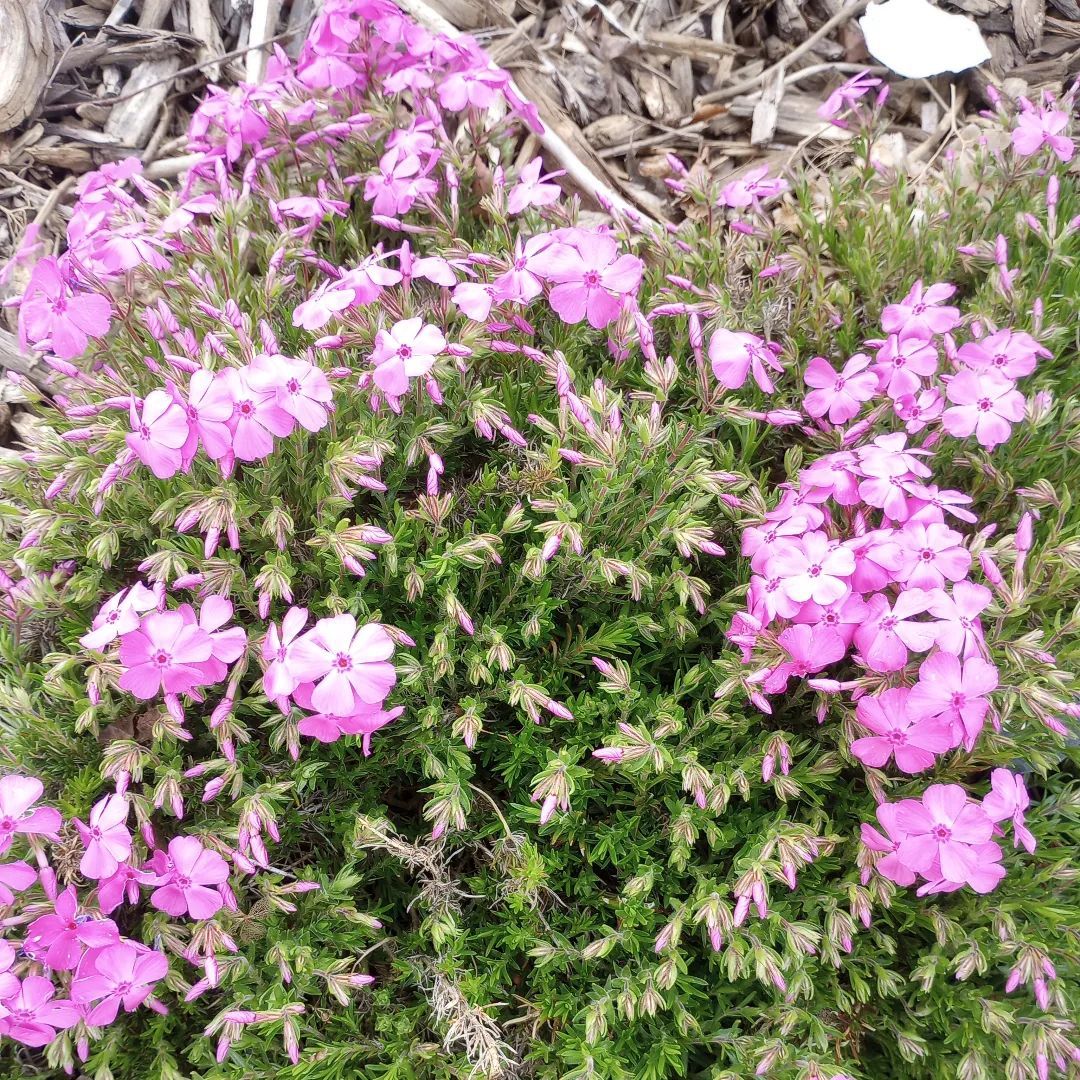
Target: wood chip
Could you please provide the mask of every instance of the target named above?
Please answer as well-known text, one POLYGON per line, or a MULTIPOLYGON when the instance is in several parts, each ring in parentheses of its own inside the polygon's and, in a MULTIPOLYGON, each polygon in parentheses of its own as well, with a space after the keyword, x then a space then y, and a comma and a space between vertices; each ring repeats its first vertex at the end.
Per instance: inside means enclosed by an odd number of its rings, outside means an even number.
POLYGON ((1013 24, 1018 44, 1023 52, 1029 54, 1041 46, 1046 14, 1045 7, 1045 0, 1012 0, 1012 8, 1013 24))
POLYGON ((159 112, 170 90, 170 85, 159 81, 177 73, 182 64, 177 56, 163 59, 146 61, 136 66, 124 87, 124 93, 138 95, 115 105, 104 132, 116 138, 127 147, 140 148, 145 146, 153 131, 158 119, 159 112))
POLYGON ((0 39, 3 43, 3 63, 0 67, 0 132, 8 131, 26 119, 35 108, 53 68, 59 42, 64 41, 57 17, 47 0, 0 0, 0 39))

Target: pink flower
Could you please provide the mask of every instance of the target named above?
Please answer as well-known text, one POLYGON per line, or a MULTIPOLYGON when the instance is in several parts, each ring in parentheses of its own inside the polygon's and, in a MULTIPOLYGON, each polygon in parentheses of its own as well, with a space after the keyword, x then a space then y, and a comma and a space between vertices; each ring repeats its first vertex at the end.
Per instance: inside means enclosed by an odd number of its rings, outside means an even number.
POLYGON ((962 662, 957 656, 946 652, 938 651, 922 663, 919 670, 919 681, 911 691, 909 707, 913 714, 921 716, 943 716, 952 724, 954 740, 959 743, 961 736, 969 752, 984 724, 989 705, 984 697, 998 686, 998 672, 995 666, 978 657, 972 657, 962 662))
POLYGON ((446 339, 436 326, 424 324, 420 317, 398 321, 389 331, 379 330, 371 359, 375 366, 374 383, 388 395, 399 396, 408 391, 409 379, 427 374, 433 366, 437 358, 447 347, 446 339))
POLYGON ((883 853, 884 857, 877 860, 875 864, 877 871, 887 878, 902 886, 908 886, 914 883, 917 878, 915 871, 899 858, 898 852, 901 842, 907 835, 906 831, 900 827, 897 820, 900 803, 882 803, 877 806, 876 813, 879 822, 885 830, 885 836, 869 825, 864 823, 861 827, 861 842, 872 851, 883 853))
POLYGON ((859 722, 875 734, 853 741, 851 751, 863 763, 880 769, 894 756, 898 768, 905 773, 913 774, 932 767, 936 755, 944 753, 954 745, 949 723, 914 714, 908 707, 909 690, 905 688, 887 689, 876 697, 864 697, 858 700, 856 711, 859 722))
POLYGON ((138 629, 122 636, 120 646, 120 660, 127 670, 120 677, 118 685, 138 698, 145 700, 152 698, 161 690, 170 694, 184 693, 203 682, 200 665, 211 659, 213 644, 209 635, 197 625, 189 624, 180 611, 167 611, 146 616, 138 629))
POLYGON ((262 656, 267 665, 263 678, 263 690, 267 697, 279 703, 290 695, 303 683, 313 682, 327 674, 331 662, 324 651, 311 641, 308 635, 301 635, 308 618, 308 611, 304 608, 293 607, 285 614, 280 632, 275 624, 270 623, 262 648, 262 656))
POLYGON ((248 369, 247 376, 249 384, 260 391, 273 393, 275 404, 308 431, 317 432, 326 425, 333 398, 332 388, 325 374, 312 363, 276 354, 260 354, 255 357, 248 369))
POLYGON ((934 863, 930 869, 925 872, 929 880, 918 889, 917 895, 922 896, 933 893, 951 892, 961 888, 966 884, 978 893, 987 893, 993 890, 1005 876, 1005 869, 1000 864, 1002 852, 999 846, 992 841, 973 845, 968 849, 974 861, 974 865, 964 881, 953 881, 941 875, 938 863, 934 863))
POLYGON ((916 434, 941 415, 944 405, 943 399, 938 389, 921 390, 918 394, 905 394, 895 400, 896 414, 905 421, 906 432, 916 434))
POLYGON ((426 175, 434 165, 439 154, 430 155, 425 167, 417 153, 412 152, 402 143, 391 148, 379 159, 379 171, 366 179, 363 198, 372 201, 372 210, 375 215, 393 217, 406 213, 420 196, 434 194, 438 189, 437 183, 426 175))
POLYGON ((475 67, 462 71, 453 73, 440 83, 437 91, 440 104, 444 108, 453 112, 460 112, 470 107, 485 110, 495 102, 509 82, 509 75, 493 67, 475 67))
POLYGON ((194 919, 209 919, 222 907, 224 902, 218 890, 209 886, 219 886, 227 881, 229 874, 228 864, 221 855, 204 847, 197 838, 181 836, 170 840, 167 860, 160 851, 155 859, 164 862, 165 883, 154 890, 150 898, 152 906, 176 918, 188 914, 194 919))
POLYGON ((842 659, 846 653, 847 648, 839 632, 830 626, 799 624, 787 627, 778 637, 778 642, 791 659, 781 664, 767 677, 763 686, 766 693, 779 693, 786 689, 789 677, 793 676, 804 678, 842 659))
POLYGON ((618 318, 624 296, 635 295, 642 279, 644 264, 635 255, 619 255, 617 242, 610 235, 601 233, 585 233, 577 246, 559 243, 546 251, 545 276, 554 283, 549 298, 550 306, 566 324, 576 324, 587 318, 590 326, 600 330, 618 318))
POLYGON ((777 550, 767 563, 767 575, 781 577, 783 591, 793 600, 801 604, 809 600, 824 605, 830 605, 842 599, 850 590, 849 579, 855 568, 855 558, 847 548, 836 545, 823 532, 811 532, 802 537, 800 543, 790 542, 777 546, 777 550))
POLYGON ((516 242, 514 256, 509 269, 494 280, 493 286, 507 301, 527 304, 543 292, 543 276, 545 272, 542 253, 552 244, 549 234, 540 234, 522 242, 519 236, 516 242))
POLYGON ((14 893, 23 891, 35 883, 38 879, 38 871, 22 860, 14 862, 0 864, 0 906, 11 905, 14 901, 14 893))
POLYGON ((122 863, 113 875, 99 881, 97 892, 98 905, 103 914, 110 914, 126 900, 130 904, 138 903, 141 886, 153 885, 157 883, 157 876, 148 870, 142 870, 122 863))
POLYGON ((97 1002, 87 1013, 86 1022, 93 1026, 104 1026, 114 1022, 121 1004, 126 1012, 131 1012, 150 996, 155 986, 168 973, 168 960, 164 954, 127 941, 121 941, 87 957, 88 962, 81 965, 71 988, 72 1001, 84 1006, 97 1002))
POLYGON ((983 800, 982 805, 984 810, 993 822, 997 823, 1006 819, 1011 819, 1014 836, 1014 848, 1022 843, 1029 854, 1034 852, 1036 845, 1036 839, 1025 824, 1025 812, 1030 802, 1023 776, 998 767, 991 772, 991 791, 983 800))
POLYGON ((19 309, 19 329, 21 342, 42 349, 47 348, 64 360, 79 357, 85 352, 90 338, 102 337, 108 333, 111 323, 112 308, 108 298, 97 293, 77 291, 65 277, 56 258, 47 257, 37 261, 19 309))
POLYGON ((821 119, 832 120, 847 109, 854 107, 863 96, 873 87, 881 85, 881 80, 870 75, 867 70, 856 74, 836 88, 818 108, 817 113, 821 119))
POLYGON ((105 947, 116 942, 119 936, 115 923, 109 919, 96 920, 79 916, 75 888, 70 886, 58 895, 54 903, 54 913, 40 916, 28 926, 25 948, 28 953, 57 971, 71 970, 76 967, 85 949, 105 947))
POLYGON ((894 400, 918 392, 922 386, 921 377, 928 377, 936 372, 938 364, 938 353, 925 330, 919 325, 908 325, 896 334, 891 334, 885 343, 877 352, 874 371, 880 379, 882 388, 894 400))
POLYGON ((857 593, 850 593, 847 597, 830 605, 820 605, 810 601, 802 605, 792 619, 798 624, 818 625, 836 630, 847 649, 851 645, 856 628, 864 623, 869 609, 867 605, 857 593))
POLYGON ((50 979, 30 974, 19 985, 17 991, 0 1001, 0 1033, 31 1047, 42 1047, 53 1041, 59 1031, 73 1027, 80 1019, 79 1010, 67 999, 54 1000, 56 989, 50 979))
POLYGON ((278 404, 276 389, 267 387, 260 380, 258 370, 248 369, 226 369, 219 374, 232 401, 233 409, 229 424, 232 435, 232 450, 238 460, 250 462, 260 460, 273 453, 274 437, 283 438, 291 434, 297 421, 278 404))
POLYGON ((1004 329, 977 340, 966 343, 957 350, 958 359, 965 365, 975 371, 995 371, 1011 381, 1032 374, 1040 357, 1047 358, 1052 354, 1041 346, 1030 334, 1004 329))
POLYGON ((131 854, 131 837, 125 825, 130 809, 128 801, 122 794, 112 794, 99 801, 91 811, 88 826, 75 818, 75 824, 86 849, 80 863, 80 872, 87 878, 98 879, 110 877, 117 872, 120 863, 126 860, 131 854))
POLYGON ((908 650, 919 652, 928 651, 934 643, 935 631, 933 624, 916 622, 913 617, 928 610, 934 600, 934 594, 918 589, 910 589, 900 593, 892 607, 884 593, 875 594, 870 600, 866 623, 856 631, 854 641, 867 664, 873 671, 888 673, 902 669, 908 661, 908 650))
POLYGON ((558 184, 543 183, 554 176, 561 175, 561 171, 540 176, 543 163, 542 158, 536 157, 521 170, 518 182, 510 191, 507 200, 507 212, 512 215, 519 214, 529 206, 540 207, 552 204, 558 200, 562 193, 558 184))
POLYGON ((44 786, 37 778, 10 774, 0 777, 0 853, 6 851, 12 844, 15 834, 42 835, 56 841, 63 820, 56 809, 48 807, 30 808, 43 795, 44 786))
POLYGON ((246 631, 239 627, 223 628, 233 614, 233 604, 222 596, 210 596, 203 603, 197 617, 191 605, 184 604, 177 610, 182 615, 187 626, 200 628, 209 637, 211 644, 211 655, 207 660, 196 665, 201 674, 199 685, 210 685, 221 681, 226 677, 228 665, 236 661, 244 652, 247 642, 246 631))
POLYGON ((941 523, 924 524, 909 521, 898 534, 903 550, 903 563, 898 569, 898 578, 912 588, 931 589, 942 587, 946 580, 956 582, 965 578, 970 570, 972 559, 970 552, 962 546, 963 536, 941 523))
POLYGON ((877 377, 867 370, 871 359, 864 354, 857 354, 847 361, 838 375, 823 357, 815 357, 809 362, 804 377, 805 382, 814 389, 804 397, 803 407, 811 417, 821 417, 827 413, 831 424, 840 425, 855 417, 861 409, 862 403, 874 397, 877 392, 877 377))
POLYGON ((182 449, 188 440, 190 432, 185 407, 166 391, 158 389, 150 392, 143 401, 141 415, 132 399, 130 407, 131 432, 125 436, 125 442, 143 464, 150 468, 156 477, 164 479, 174 476, 183 466, 182 449))
POLYGON ((486 282, 461 282, 453 288, 452 301, 466 316, 474 321, 481 322, 488 318, 493 305, 503 298, 495 286, 486 282))
POLYGON ((139 581, 129 589, 123 589, 104 603, 93 621, 91 630, 78 640, 87 649, 101 650, 119 636, 136 629, 140 622, 140 614, 157 607, 157 599, 154 593, 139 581))
POLYGON ((1069 113, 1058 109, 1028 109, 1020 113, 1012 137, 1013 150, 1020 156, 1029 156, 1036 153, 1044 146, 1049 146, 1061 163, 1067 163, 1072 159, 1075 147, 1073 141, 1063 134, 1069 123, 1069 113))
POLYGON ((979 653, 984 639, 979 615, 988 607, 992 600, 992 592, 983 585, 966 581, 957 581, 953 587, 951 596, 940 590, 935 593, 934 600, 929 610, 939 621, 933 624, 937 645, 943 652, 966 658, 979 653))
POLYGON ((972 846, 982 844, 990 840, 993 833, 993 823, 982 808, 969 800, 966 791, 958 785, 930 785, 923 794, 921 802, 906 799, 898 805, 897 824, 907 834, 899 843, 898 857, 918 872, 929 871, 936 863, 940 868, 940 877, 952 882, 967 883, 977 870, 980 860, 972 846))
POLYGON ((979 373, 964 369, 950 379, 946 389, 947 399, 955 404, 943 412, 942 423, 946 431, 957 437, 965 437, 975 433, 978 442, 989 450, 1007 440, 1011 433, 1011 424, 1023 420, 1025 413, 1025 399, 1010 380, 990 371, 979 373))
POLYGON ((721 190, 717 204, 722 207, 737 209, 744 209, 760 201, 788 190, 789 184, 782 178, 768 176, 769 166, 765 164, 750 169, 741 177, 727 183, 721 190))
POLYGON ((776 358, 775 348, 756 335, 719 328, 713 334, 709 344, 708 351, 714 375, 721 385, 729 389, 737 389, 742 387, 751 371, 755 381, 764 393, 772 393, 775 387, 766 371, 766 366, 778 372, 784 370, 776 358))
POLYGON ((232 452, 232 432, 229 425, 234 409, 234 401, 231 390, 231 380, 222 373, 215 374, 204 368, 191 374, 186 411, 190 434, 189 445, 185 447, 185 460, 190 460, 194 455, 194 447, 190 445, 191 437, 200 442, 208 457, 216 461, 224 458, 232 452))
POLYGON ((924 289, 921 281, 916 281, 902 303, 887 306, 882 313, 881 324, 887 334, 899 334, 903 329, 916 334, 921 331, 923 337, 928 338, 933 335, 947 333, 960 324, 960 314, 957 308, 943 305, 943 301, 948 299, 957 291, 954 285, 943 283, 935 284, 924 289))
MULTIPOLYGON (((371 737, 375 732, 395 719, 404 712, 404 707, 400 706, 387 710, 360 702, 354 702, 356 709, 351 715, 340 716, 325 712, 318 712, 302 719, 297 726, 300 734, 314 738, 323 743, 334 743, 343 735, 361 735, 364 756, 371 756, 371 737)), ((298 705, 306 709, 313 709, 311 688, 309 683, 298 688, 295 697, 298 705)))
POLYGON ((353 615, 343 614, 319 620, 310 636, 311 643, 321 650, 329 671, 319 682, 312 695, 312 708, 344 718, 358 712, 357 704, 379 705, 397 680, 394 665, 388 662, 395 649, 390 636, 379 623, 370 623, 358 629, 353 615))

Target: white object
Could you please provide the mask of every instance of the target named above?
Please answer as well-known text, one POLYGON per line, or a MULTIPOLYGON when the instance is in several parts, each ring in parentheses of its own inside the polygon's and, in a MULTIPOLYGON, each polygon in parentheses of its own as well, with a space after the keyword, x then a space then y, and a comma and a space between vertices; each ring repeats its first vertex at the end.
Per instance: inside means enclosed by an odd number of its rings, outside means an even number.
POLYGON ((945 72, 960 72, 990 60, 991 54, 977 24, 966 16, 944 12, 925 0, 887 0, 879 4, 870 4, 859 23, 864 35, 868 51, 880 62, 898 74, 908 78, 930 77, 945 72))

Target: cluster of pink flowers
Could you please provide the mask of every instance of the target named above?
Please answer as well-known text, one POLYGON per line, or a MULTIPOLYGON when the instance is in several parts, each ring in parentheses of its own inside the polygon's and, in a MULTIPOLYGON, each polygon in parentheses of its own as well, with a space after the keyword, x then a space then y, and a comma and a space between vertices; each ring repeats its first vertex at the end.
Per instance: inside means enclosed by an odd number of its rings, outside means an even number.
POLYGON ((299 732, 325 743, 334 742, 344 735, 361 735, 364 755, 370 754, 371 735, 404 712, 402 707, 384 709, 385 699, 396 683, 396 671, 391 661, 395 643, 386 627, 374 622, 358 627, 354 616, 347 614, 319 619, 310 630, 304 631, 308 618, 307 609, 294 607, 286 613, 280 628, 272 624, 263 642, 262 655, 266 667, 263 679, 263 691, 287 715, 293 703, 311 714, 300 721, 299 732))

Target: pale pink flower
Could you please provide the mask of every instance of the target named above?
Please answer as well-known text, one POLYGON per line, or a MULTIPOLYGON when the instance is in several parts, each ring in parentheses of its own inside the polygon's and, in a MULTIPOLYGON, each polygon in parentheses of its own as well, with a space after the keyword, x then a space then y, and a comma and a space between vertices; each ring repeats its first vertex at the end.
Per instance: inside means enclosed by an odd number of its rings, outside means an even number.
POLYGON ((884 690, 879 696, 860 698, 855 709, 859 722, 875 734, 854 740, 850 750, 862 763, 881 769, 893 756, 900 771, 911 774, 933 767, 936 755, 944 753, 954 745, 949 723, 914 713, 908 708, 909 691, 905 687, 884 690))
POLYGON ((69 886, 55 898, 53 913, 40 916, 31 923, 27 929, 25 948, 30 955, 58 971, 74 970, 86 948, 102 948, 114 943, 120 938, 115 923, 109 919, 84 918, 80 916, 74 887, 69 886))
POLYGON ((612 236, 602 233, 584 233, 576 247, 566 243, 555 245, 545 251, 544 274, 554 285, 549 296, 550 305, 566 324, 577 324, 586 318, 592 327, 600 330, 618 318, 624 296, 635 295, 642 279, 644 264, 635 256, 627 254, 620 255, 617 243, 612 236))
POLYGON ((141 613, 157 608, 157 598, 154 593, 139 581, 129 589, 123 589, 103 604, 93 621, 91 630, 78 640, 85 648, 99 650, 103 649, 118 637, 137 628, 141 620, 141 613))
POLYGON ((250 385, 260 391, 272 392, 277 406, 300 423, 302 427, 311 432, 319 431, 326 425, 333 398, 333 391, 325 374, 312 363, 278 354, 258 354, 248 368, 247 378, 250 385))
POLYGON ((0 1033, 31 1047, 42 1047, 52 1042, 57 1037, 57 1031, 73 1027, 80 1019, 79 1010, 67 999, 55 999, 56 989, 50 979, 36 975, 28 975, 11 995, 0 1001, 0 1033))
POLYGON ((908 661, 909 649, 916 652, 926 652, 934 645, 935 629, 934 624, 916 621, 915 616, 928 610, 935 598, 933 594, 919 589, 910 589, 901 593, 892 606, 885 594, 879 593, 871 597, 865 625, 856 630, 854 640, 863 658, 872 671, 887 673, 902 669, 908 661))
POLYGON ((174 917, 188 914, 195 919, 209 919, 225 904, 217 887, 228 881, 229 866, 220 854, 205 848, 197 838, 182 836, 170 840, 167 860, 160 851, 154 859, 163 863, 161 876, 166 882, 154 890, 149 899, 154 907, 174 917))
POLYGON ((781 664, 768 675, 763 685, 765 693, 779 693, 785 690, 790 676, 804 678, 842 659, 848 650, 838 631, 830 626, 799 624, 784 629, 778 637, 778 642, 790 658, 781 664))
POLYGON ((978 372, 963 370, 950 379, 946 389, 948 400, 954 404, 945 410, 942 417, 943 428, 955 437, 965 437, 974 433, 979 443, 989 450, 1007 440, 1011 433, 1011 424, 1023 420, 1025 413, 1025 399, 1009 379, 990 371, 978 372))
POLYGON ((1012 147, 1018 155, 1026 157, 1036 153, 1044 146, 1048 146, 1060 162, 1067 163, 1072 159, 1075 149, 1073 141, 1063 133, 1068 126, 1069 114, 1064 110, 1047 108, 1043 109, 1027 109, 1020 113, 1017 124, 1012 133, 1012 147))
POLYGON ((972 555, 962 544, 963 536, 942 523, 926 524, 908 521, 897 534, 902 546, 904 561, 898 569, 898 578, 912 588, 931 589, 942 587, 946 580, 956 582, 966 578, 972 563, 972 555))
POLYGON ((292 607, 284 616, 280 632, 275 623, 269 625, 262 649, 262 658, 267 665, 263 678, 263 690, 267 697, 279 703, 293 693, 301 684, 313 682, 327 674, 331 661, 327 654, 302 633, 308 618, 308 611, 304 608, 292 607))
POLYGON ((840 636, 846 648, 851 645, 856 628, 864 623, 869 607, 858 594, 853 592, 841 600, 829 605, 822 605, 809 601, 802 605, 792 618, 795 623, 817 625, 835 630, 840 636))
POLYGON ((905 427, 908 434, 916 434, 941 415, 944 407, 944 401, 939 391, 935 388, 922 390, 917 394, 905 394, 895 400, 896 414, 906 422, 905 427))
POLYGON ((508 270, 495 279, 493 285, 505 299, 511 302, 527 304, 543 292, 543 278, 544 272, 542 254, 552 242, 549 234, 540 234, 524 241, 518 236, 512 262, 508 270))
POLYGON ((765 164, 751 168, 743 176, 730 181, 722 188, 718 198, 718 206, 736 209, 744 209, 762 200, 777 195, 789 189, 789 183, 783 178, 768 176, 769 166, 765 164))
POLYGON ((774 386, 765 368, 780 372, 784 370, 777 360, 775 347, 754 334, 719 328, 713 334, 709 343, 708 351, 714 375, 723 387, 730 389, 737 389, 743 386, 749 374, 753 373, 753 379, 765 394, 773 393, 774 386))
MULTIPOLYGON (((35 883, 38 879, 38 871, 22 860, 9 863, 0 863, 0 906, 11 905, 14 901, 14 893, 23 891, 35 883)), ((0 963, 0 970, 4 969, 2 963, 0 963)))
POLYGON ((107 878, 116 873, 120 863, 128 859, 131 853, 131 836, 126 827, 126 823, 130 808, 128 800, 121 794, 112 794, 98 801, 91 811, 88 825, 76 818, 74 822, 86 849, 80 863, 80 871, 84 877, 95 879, 107 878))
POLYGON ((211 644, 211 654, 208 659, 195 665, 201 673, 200 685, 209 685, 222 681, 227 673, 227 668, 243 654, 247 643, 246 631, 239 627, 224 627, 233 614, 232 602, 221 596, 213 595, 204 600, 197 617, 191 605, 182 605, 178 610, 188 626, 196 626, 209 637, 211 644))
POLYGON ((978 868, 980 860, 973 847, 991 840, 994 824, 982 808, 969 800, 966 791, 958 785, 945 785, 930 785, 923 794, 921 802, 906 800, 900 803, 896 822, 907 835, 900 841, 898 852, 900 859, 919 872, 928 872, 937 863, 942 878, 952 882, 967 883, 978 868))
POLYGON ((0 853, 6 851, 11 845, 16 834, 41 835, 53 840, 58 839, 58 832, 62 824, 62 819, 58 811, 50 807, 31 808, 44 792, 43 784, 36 778, 12 774, 0 776, 0 853))
POLYGON ((777 546, 777 552, 768 560, 767 575, 781 577, 784 593, 800 604, 810 600, 823 605, 832 604, 842 599, 850 590, 849 579, 855 569, 855 558, 848 549, 835 544, 822 532, 810 532, 798 542, 789 541, 777 546))
POLYGON ((358 629, 353 615, 343 614, 319 620, 310 636, 311 643, 321 650, 329 670, 318 683, 312 695, 312 706, 317 710, 339 716, 349 716, 358 711, 357 703, 376 705, 382 702, 396 681, 396 672, 389 660, 394 650, 393 642, 383 626, 373 622, 358 629))
POLYGON ((1031 374, 1035 370, 1039 357, 1048 358, 1051 354, 1030 335, 1023 332, 1004 329, 977 340, 965 343, 957 352, 958 359, 969 368, 976 371, 995 371, 1011 381, 1031 374))
MULTIPOLYGON (((362 735, 363 756, 371 756, 371 737, 376 731, 390 723, 404 712, 404 707, 400 706, 385 710, 378 706, 357 702, 355 712, 347 716, 339 716, 324 712, 317 712, 302 719, 298 725, 299 734, 314 738, 323 743, 333 743, 344 735, 362 735)), ((312 689, 309 683, 297 689, 295 696, 297 704, 306 709, 312 709, 312 689)))
POLYGON ((378 171, 367 178, 364 190, 364 198, 372 202, 372 210, 375 215, 393 217, 406 213, 420 196, 435 194, 439 185, 426 174, 434 165, 438 155, 429 155, 430 160, 425 166, 418 154, 411 151, 402 143, 387 150, 380 159, 378 171))
POLYGON ((543 163, 542 158, 536 157, 521 170, 517 184, 510 191, 507 198, 507 213, 514 215, 519 214, 529 207, 540 207, 552 204, 560 198, 562 193, 559 185, 543 182, 555 176, 561 175, 563 171, 541 175, 543 163))
POLYGON ((193 456, 195 447, 190 445, 192 439, 200 443, 208 457, 216 461, 224 458, 231 453, 233 436, 229 425, 234 409, 231 380, 220 373, 216 374, 206 369, 200 369, 192 374, 189 384, 186 412, 190 432, 189 445, 185 447, 184 460, 190 460, 193 456))
POLYGON ((385 393, 399 397, 408 390, 409 379, 425 375, 431 370, 437 358, 447 347, 446 339, 437 326, 425 324, 420 317, 399 321, 389 330, 380 330, 376 338, 371 360, 375 367, 374 382, 385 393))
POLYGON ((493 67, 479 67, 479 66, 451 74, 439 84, 437 91, 439 101, 443 108, 455 112, 460 112, 470 107, 482 110, 488 109, 499 97, 509 82, 509 75, 493 67))
POLYGON ((852 588, 862 593, 878 592, 896 579, 896 573, 903 564, 904 557, 903 548, 896 540, 894 529, 879 529, 868 532, 846 541, 845 546, 851 551, 855 561, 855 568, 851 580, 852 588))
POLYGON ((855 417, 861 409, 862 403, 874 397, 877 392, 877 379, 875 374, 866 370, 870 363, 870 358, 861 353, 849 358, 839 375, 823 357, 814 357, 809 363, 803 378, 806 384, 814 388, 804 398, 803 407, 811 417, 821 417, 827 413, 831 424, 840 425, 855 417))
POLYGON ((102 337, 108 333, 111 323, 112 307, 107 297, 97 293, 77 290, 65 277, 56 258, 47 257, 37 261, 19 308, 19 331, 22 344, 42 349, 47 348, 64 360, 82 356, 88 346, 89 338, 102 337))
POLYGON ((474 321, 482 322, 488 318, 493 305, 503 299, 496 287, 492 283, 471 281, 458 283, 453 289, 452 298, 453 302, 466 316, 474 321))
POLYGON ((295 418, 278 404, 276 389, 261 384, 257 373, 248 369, 227 369, 219 373, 232 400, 233 409, 229 424, 232 435, 232 451, 240 461, 253 462, 269 456, 273 451, 275 437, 282 438, 289 436, 295 428, 295 418))
MULTIPOLYGON (((881 80, 870 75, 869 71, 863 71, 854 75, 830 93, 826 100, 817 108, 817 115, 824 120, 833 120, 843 112, 857 105, 860 99, 874 87, 882 84, 881 80)), ((836 126, 846 126, 840 123, 836 126)))
POLYGON ((918 392, 922 386, 922 377, 930 377, 936 372, 938 364, 938 353, 927 331, 918 324, 905 327, 898 333, 891 334, 876 354, 875 372, 881 382, 882 389, 894 400, 918 392))
POLYGON ((997 823, 1009 818, 1013 824, 1014 847, 1022 844, 1029 853, 1033 853, 1036 847, 1036 839, 1025 824, 1025 812, 1029 805, 1030 801, 1023 776, 1003 768, 996 768, 991 773, 991 791, 983 800, 982 805, 984 810, 993 822, 997 823))
POLYGON ((952 724, 954 741, 963 740, 966 748, 970 751, 984 724, 989 705, 985 696, 997 688, 999 680, 997 667, 974 655, 963 662, 955 655, 939 650, 922 663, 919 670, 919 681, 911 691, 909 707, 913 714, 921 716, 942 716, 952 724))
POLYGON ((879 822, 885 830, 885 836, 866 823, 861 826, 861 838, 864 845, 871 850, 884 855, 875 862, 875 869, 885 877, 902 886, 909 886, 917 880, 916 872, 902 860, 898 854, 900 843, 907 835, 906 831, 899 826, 897 819, 900 803, 881 803, 877 806, 876 813, 879 822))
POLYGON ((957 291, 954 285, 943 283, 934 284, 924 289, 921 281, 916 281, 903 301, 886 307, 882 313, 881 324, 887 334, 898 334, 904 329, 917 333, 921 331, 925 338, 938 334, 944 334, 956 328, 960 322, 959 309, 943 304, 957 291))
POLYGON ((937 645, 943 652, 966 658, 978 654, 981 649, 984 639, 979 615, 988 607, 992 600, 992 593, 987 587, 976 583, 961 580, 954 584, 950 595, 939 589, 935 594, 929 612, 939 621, 933 624, 937 645))
POLYGON ((169 694, 183 693, 202 683, 202 671, 199 666, 210 659, 214 647, 209 635, 197 625, 189 624, 179 611, 167 611, 146 616, 138 629, 122 636, 120 644, 120 660, 126 669, 117 684, 140 699, 151 699, 161 690, 169 694))
POLYGON ((143 401, 141 413, 137 410, 134 398, 130 406, 130 424, 132 431, 125 436, 126 444, 142 462, 160 479, 170 478, 183 468, 183 448, 188 440, 190 432, 185 407, 165 390, 152 390, 143 401))
POLYGON ((86 1023, 93 1026, 105 1026, 114 1022, 121 1004, 126 1012, 131 1012, 150 996, 155 986, 168 972, 168 960, 164 954, 128 941, 121 941, 102 950, 88 955, 87 962, 81 965, 71 988, 72 999, 75 1003, 86 1006, 96 1002, 86 1013, 86 1023))

